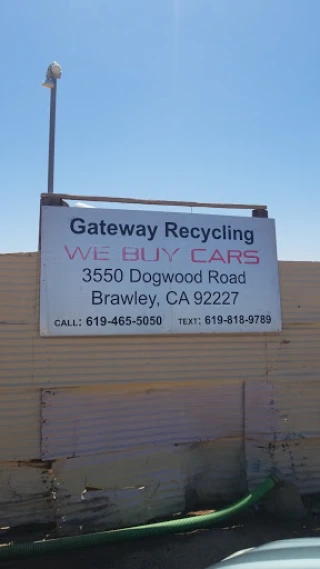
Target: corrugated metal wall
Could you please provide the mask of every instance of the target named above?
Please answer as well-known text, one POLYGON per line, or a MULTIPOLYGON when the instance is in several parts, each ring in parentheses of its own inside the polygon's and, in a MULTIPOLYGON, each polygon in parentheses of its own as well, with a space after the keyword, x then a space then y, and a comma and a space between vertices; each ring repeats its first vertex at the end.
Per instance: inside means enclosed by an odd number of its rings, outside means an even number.
POLYGON ((33 254, 0 255, 0 424, 2 431, 0 446, 1 475, 0 512, 3 526, 37 521, 58 523, 64 534, 98 528, 117 527, 164 517, 194 506, 208 506, 217 499, 231 500, 256 484, 275 466, 298 484, 303 492, 320 491, 320 455, 318 451, 320 426, 317 398, 320 364, 320 303, 318 289, 320 282, 320 263, 279 263, 284 329, 280 335, 240 335, 80 338, 40 338, 38 330, 39 310, 39 255, 33 254))

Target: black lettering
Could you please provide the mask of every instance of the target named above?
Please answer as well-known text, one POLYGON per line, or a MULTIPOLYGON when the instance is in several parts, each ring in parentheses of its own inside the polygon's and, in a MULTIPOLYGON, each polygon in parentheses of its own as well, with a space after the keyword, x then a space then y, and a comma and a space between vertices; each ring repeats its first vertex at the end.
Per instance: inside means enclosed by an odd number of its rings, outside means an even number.
POLYGON ((85 221, 81 218, 75 218, 71 220, 70 224, 70 228, 73 233, 77 234, 81 234, 85 233, 86 228, 85 223, 85 221), (75 227, 76 224, 80 224, 78 225, 75 227))
POLYGON ((241 275, 240 274, 238 278, 236 274, 230 274, 229 281, 230 284, 236 284, 238 282, 242 284, 243 284, 241 280, 240 279, 241 275), (239 277, 239 282, 238 280, 239 277))
POLYGON ((107 231, 109 235, 113 236, 117 235, 118 229, 116 224, 112 223, 109 223, 107 227, 107 231))
POLYGON ((208 229, 201 228, 201 231, 203 238, 201 241, 202 243, 206 243, 208 240, 210 233, 210 228, 208 229))
POLYGON ((120 232, 122 236, 126 236, 127 235, 132 236, 134 231, 135 226, 133 225, 130 226, 127 224, 124 225, 120 224, 119 225, 120 232))
POLYGON ((183 302, 187 302, 188 306, 190 303, 188 297, 185 291, 182 291, 180 297, 179 301, 179 305, 183 302))
POLYGON ((219 275, 218 271, 214 270, 209 270, 209 282, 210 284, 213 280, 217 283, 219 283, 218 277, 219 275))
POLYGON ((165 225, 165 236, 168 237, 170 236, 171 233, 176 239, 178 237, 177 230, 178 225, 174 222, 166 222, 165 225))
POLYGON ((145 237, 146 235, 146 227, 143 225, 137 225, 136 231, 136 235, 138 236, 142 236, 145 237))
POLYGON ((237 240, 239 235, 239 240, 243 241, 242 240, 242 231, 238 229, 234 229, 236 230, 233 230, 233 240, 237 240))
POLYGON ((192 229, 191 227, 190 233, 191 237, 196 239, 200 238, 200 232, 199 228, 195 227, 193 227, 192 229))
MULTIPOLYGON (((241 284, 246 284, 246 273, 244 270, 242 274, 241 272, 238 276, 238 282, 241 284)), ((231 283, 231 280, 230 281, 231 283)))
POLYGON ((148 241, 152 241, 154 238, 156 234, 158 227, 157 225, 152 228, 152 227, 148 225, 148 229, 149 233, 148 241))
POLYGON ((245 230, 244 235, 244 242, 248 245, 252 245, 254 241, 254 234, 252 230, 245 230))
POLYGON ((177 295, 178 294, 174 291, 169 291, 166 296, 166 300, 169 305, 173 305, 177 304, 178 300, 176 299, 177 295), (173 294, 173 299, 172 297, 173 294))
POLYGON ((101 305, 103 302, 102 295, 101 291, 92 291, 92 305, 101 305))
POLYGON ((188 238, 189 236, 189 229, 186 227, 181 227, 179 231, 180 237, 183 238, 188 238))
POLYGON ((92 222, 88 224, 88 226, 87 230, 88 234, 93 235, 98 235, 99 233, 98 229, 98 225, 99 224, 92 222))
POLYGON ((174 274, 174 273, 172 274, 168 273, 166 274, 162 273, 163 282, 165 283, 169 282, 171 283, 173 282, 174 274))
POLYGON ((130 282, 139 282, 141 279, 141 274, 140 270, 136 269, 130 269, 130 282))
POLYGON ((101 235, 106 235, 106 224, 104 220, 101 220, 99 224, 100 226, 100 231, 101 235))
MULTIPOLYGON (((128 294, 124 295, 120 295, 121 302, 125 305, 128 304, 130 305, 134 303, 136 304, 138 303, 133 301, 135 301, 135 297, 137 293, 135 293, 130 296, 128 294)), ((120 304, 120 301, 118 300, 117 304, 120 304)), ((117 295, 112 295, 115 296, 117 295)), ((111 301, 112 303, 112 300, 111 301)))
POLYGON ((214 228, 212 231, 213 238, 216 239, 221 239, 221 229, 217 228, 214 228), (218 236, 217 234, 218 232, 218 236))

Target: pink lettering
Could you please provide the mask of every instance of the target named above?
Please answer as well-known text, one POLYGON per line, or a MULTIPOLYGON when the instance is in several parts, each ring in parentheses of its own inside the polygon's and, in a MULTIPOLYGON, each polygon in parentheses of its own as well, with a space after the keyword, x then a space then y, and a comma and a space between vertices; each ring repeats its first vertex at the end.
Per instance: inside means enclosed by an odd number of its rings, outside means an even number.
POLYGON ((125 261, 138 261, 139 259, 139 250, 138 248, 130 247, 123 247, 122 250, 122 260, 125 261))
POLYGON ((108 246, 101 246, 100 248, 96 247, 94 247, 94 256, 93 254, 94 260, 102 261, 106 261, 110 260, 108 255, 110 247, 108 246))
POLYGON ((173 257, 180 249, 178 248, 174 250, 172 254, 169 253, 166 249, 162 248, 163 252, 167 254, 169 258, 169 261, 172 262, 173 257))
POLYGON ((192 262, 199 263, 207 263, 205 262, 207 261, 203 260, 196 259, 195 254, 197 252, 202 251, 206 251, 206 249, 202 249, 204 248, 200 249, 195 249, 191 250, 191 258, 192 262))
POLYGON ((72 252, 71 253, 69 249, 66 244, 65 246, 64 244, 64 248, 70 260, 73 260, 79 252, 79 256, 84 260, 88 260, 87 259, 91 251, 92 247, 90 246, 87 252, 85 254, 82 250, 78 245, 75 250, 72 252))
POLYGON ((215 261, 223 261, 221 262, 225 263, 225 260, 219 250, 215 250, 211 257, 210 258, 208 262, 209 263, 215 261))
POLYGON ((242 263, 241 259, 242 255, 242 252, 239 250, 229 250, 227 251, 228 257, 228 261, 229 265, 231 263, 231 259, 237 259, 240 264, 242 263))
POLYGON ((159 261, 160 254, 159 249, 160 248, 156 248, 156 258, 154 259, 147 259, 145 255, 145 248, 142 248, 141 251, 141 259, 142 261, 151 262, 155 262, 159 261))

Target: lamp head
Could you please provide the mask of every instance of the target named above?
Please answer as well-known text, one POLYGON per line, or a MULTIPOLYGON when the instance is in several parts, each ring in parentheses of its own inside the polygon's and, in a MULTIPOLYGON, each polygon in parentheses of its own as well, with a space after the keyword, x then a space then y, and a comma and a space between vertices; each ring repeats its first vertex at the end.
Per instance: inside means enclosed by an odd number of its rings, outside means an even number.
POLYGON ((47 69, 46 78, 43 82, 42 85, 43 86, 51 89, 55 87, 55 80, 60 79, 62 74, 61 66, 55 61, 51 63, 47 69))
POLYGON ((49 66, 49 67, 51 71, 52 77, 56 79, 60 79, 62 74, 62 70, 60 65, 55 61, 49 66))
POLYGON ((46 79, 42 82, 42 86, 48 88, 52 89, 53 87, 54 89, 54 82, 52 78, 48 77, 46 77, 46 79))

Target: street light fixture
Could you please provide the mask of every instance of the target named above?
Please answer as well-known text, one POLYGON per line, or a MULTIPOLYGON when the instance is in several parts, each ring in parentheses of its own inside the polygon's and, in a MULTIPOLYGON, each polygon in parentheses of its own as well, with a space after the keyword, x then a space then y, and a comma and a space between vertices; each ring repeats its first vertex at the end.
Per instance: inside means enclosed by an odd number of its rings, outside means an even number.
POLYGON ((42 86, 51 89, 50 98, 50 113, 49 136, 49 148, 48 171, 48 193, 53 193, 54 189, 54 165, 55 143, 55 134, 56 112, 57 84, 57 79, 60 79, 62 73, 61 66, 55 61, 49 65, 46 74, 46 79, 43 81, 42 86))

